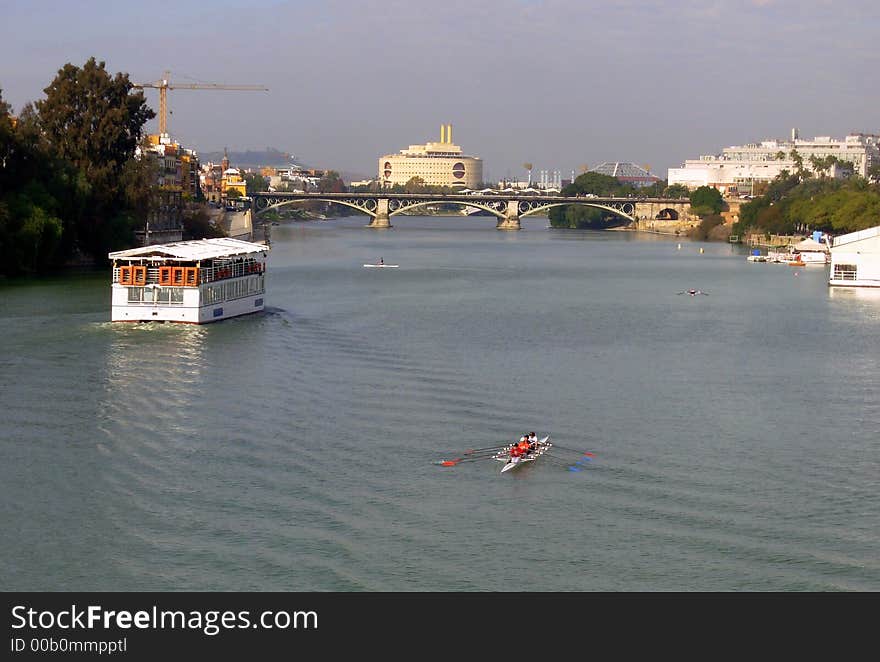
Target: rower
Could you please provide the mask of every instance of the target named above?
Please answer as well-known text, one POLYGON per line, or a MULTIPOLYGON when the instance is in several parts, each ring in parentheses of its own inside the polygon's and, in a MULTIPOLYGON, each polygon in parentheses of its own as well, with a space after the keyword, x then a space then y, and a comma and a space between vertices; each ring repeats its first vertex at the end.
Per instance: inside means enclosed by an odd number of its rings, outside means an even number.
POLYGON ((538 446, 538 439, 534 431, 529 433, 528 440, 529 445, 532 450, 536 450, 538 446))
POLYGON ((378 264, 383 265, 384 265, 384 259, 381 257, 380 256, 378 264))

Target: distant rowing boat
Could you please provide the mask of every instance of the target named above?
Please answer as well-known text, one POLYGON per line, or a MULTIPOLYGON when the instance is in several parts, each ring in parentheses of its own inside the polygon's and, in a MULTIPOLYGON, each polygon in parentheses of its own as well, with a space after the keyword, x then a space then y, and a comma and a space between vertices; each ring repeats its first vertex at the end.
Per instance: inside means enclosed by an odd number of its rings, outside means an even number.
POLYGON ((364 264, 363 267, 368 268, 398 268, 400 265, 392 264, 364 264))
POLYGON ((529 452, 525 455, 512 458, 510 456, 510 449, 512 445, 507 447, 495 455, 494 459, 505 463, 501 470, 501 474, 505 472, 535 460, 549 450, 553 445, 549 440, 549 435, 539 440, 535 449, 529 452))

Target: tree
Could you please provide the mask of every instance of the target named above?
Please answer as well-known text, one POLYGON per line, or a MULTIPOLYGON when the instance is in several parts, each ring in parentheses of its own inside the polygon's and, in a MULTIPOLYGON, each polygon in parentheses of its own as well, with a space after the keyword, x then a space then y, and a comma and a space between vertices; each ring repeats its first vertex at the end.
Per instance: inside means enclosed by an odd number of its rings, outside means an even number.
MULTIPOLYGON (((627 184, 622 183, 615 177, 599 173, 587 171, 580 175, 570 184, 563 188, 561 195, 571 197, 582 195, 609 196, 621 196, 641 194, 642 192, 627 184)), ((606 227, 607 215, 598 209, 578 205, 552 208, 547 214, 552 227, 568 227, 573 228, 594 227, 606 227)))
POLYGON ((586 194, 592 194, 602 196, 609 196, 620 192, 623 186, 615 177, 599 173, 589 171, 578 176, 575 180, 570 188, 573 192, 567 195, 586 194))
POLYGON ((45 90, 46 98, 36 103, 38 128, 51 153, 72 166, 77 178, 81 177, 87 185, 87 203, 72 218, 66 218, 65 232, 72 234, 73 242, 97 261, 105 261, 108 250, 130 241, 133 229, 130 201, 126 199, 125 167, 133 158, 146 122, 156 115, 147 105, 142 92, 132 92, 133 86, 126 74, 109 75, 103 63, 90 58, 82 68, 67 63, 45 90))
MULTIPOLYGON (((781 175, 771 182, 764 194, 740 208, 739 222, 734 226, 733 233, 740 234, 757 231, 768 233, 790 234, 812 229, 845 233, 875 226, 880 215, 880 191, 860 177, 841 179, 823 177, 800 180, 796 175, 781 175)), ((819 159, 827 168, 834 164, 824 159, 819 159)))
POLYGON ((406 183, 403 188, 403 192, 408 193, 422 193, 426 191, 426 186, 425 182, 421 177, 413 176, 406 183))
POLYGON ((718 214, 706 214, 701 220, 698 226, 697 226, 688 234, 691 238, 702 241, 710 240, 713 229, 723 224, 723 218, 718 214))
POLYGON ((346 187, 344 182, 338 172, 330 170, 325 172, 325 173, 318 183, 318 191, 322 193, 341 193, 346 192, 346 187))
POLYGON ((665 188, 663 192, 663 197, 672 198, 684 198, 689 197, 690 193, 689 189, 685 186, 681 184, 674 184, 665 188))
POLYGON ((789 154, 790 157, 795 164, 796 174, 799 179, 803 179, 806 175, 804 168, 804 162, 802 156, 798 153, 796 149, 792 149, 789 154))
POLYGON ((12 121, 11 108, 0 96, 0 274, 15 274, 45 270, 54 264, 59 253, 62 222, 59 216, 60 205, 58 200, 69 187, 62 176, 70 173, 60 164, 53 163, 43 148, 45 144, 35 126, 35 116, 32 106, 26 106, 16 124, 12 121))
POLYGON ((12 150, 13 128, 11 117, 11 107, 2 99, 2 88, 0 88, 0 191, 6 190, 6 177, 11 173, 7 173, 6 167, 12 150))
POLYGON ((245 172, 243 178, 246 184, 246 190, 248 195, 267 190, 267 185, 266 178, 259 173, 245 172))
POLYGON ((639 188, 637 192, 640 197, 664 197, 664 191, 668 188, 666 180, 662 180, 653 183, 653 184, 639 188))
POLYGON ((690 199, 692 211, 698 215, 705 216, 712 214, 717 214, 722 210, 724 203, 721 195, 719 191, 713 187, 705 186, 701 186, 694 190, 690 195, 690 199))
POLYGON ((219 227, 211 221, 211 216, 207 208, 202 205, 183 214, 184 239, 221 238, 227 234, 219 227))

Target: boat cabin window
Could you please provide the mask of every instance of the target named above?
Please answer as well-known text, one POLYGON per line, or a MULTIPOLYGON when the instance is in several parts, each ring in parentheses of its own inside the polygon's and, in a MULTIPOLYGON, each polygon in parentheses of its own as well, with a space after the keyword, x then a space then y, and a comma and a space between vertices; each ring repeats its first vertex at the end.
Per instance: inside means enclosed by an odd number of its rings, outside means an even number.
POLYGON ((166 304, 183 303, 183 289, 179 287, 160 287, 157 291, 157 303, 162 304, 166 304))
POLYGON ((857 280, 857 265, 849 264, 835 264, 833 278, 835 280, 857 280))
POLYGON ((128 299, 127 299, 129 303, 139 303, 144 301, 144 288, 140 287, 128 287, 128 299))

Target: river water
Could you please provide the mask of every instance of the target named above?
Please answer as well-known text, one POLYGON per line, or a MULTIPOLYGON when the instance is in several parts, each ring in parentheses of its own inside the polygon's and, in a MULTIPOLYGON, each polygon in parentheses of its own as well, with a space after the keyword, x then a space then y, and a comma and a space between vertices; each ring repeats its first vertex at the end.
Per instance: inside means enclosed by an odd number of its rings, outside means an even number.
POLYGON ((880 591, 880 413, 877 339, 880 334, 880 296, 827 288, 827 268, 747 263, 742 248, 634 233, 550 230, 545 219, 524 219, 521 232, 497 232, 492 218, 401 218, 387 231, 368 230, 363 216, 273 227, 265 313, 206 326, 110 324, 108 272, 0 284, 0 393, 3 409, 0 473, 0 584, 6 590, 561 591, 880 591), (490 459, 439 467, 468 449, 497 445, 532 429, 565 447, 503 476, 490 459), (364 269, 380 257, 398 269, 364 269), (691 287, 709 295, 676 294, 691 287))

